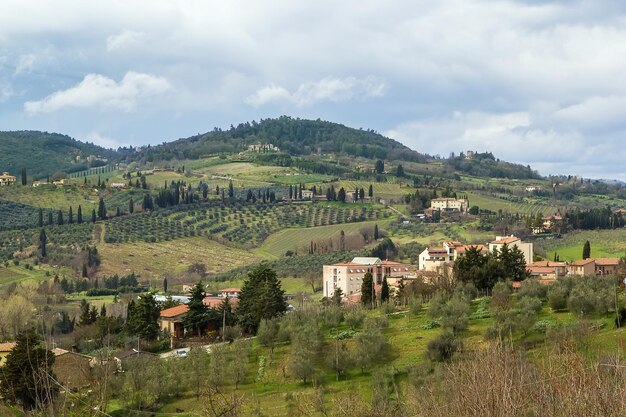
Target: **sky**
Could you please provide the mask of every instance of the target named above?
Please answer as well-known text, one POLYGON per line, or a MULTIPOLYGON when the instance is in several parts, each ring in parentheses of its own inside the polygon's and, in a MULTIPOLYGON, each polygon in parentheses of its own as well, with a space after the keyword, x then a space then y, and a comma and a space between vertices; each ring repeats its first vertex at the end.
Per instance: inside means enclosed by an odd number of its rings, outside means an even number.
POLYGON ((490 151, 499 158, 532 166, 543 174, 567 174, 626 180, 626 54, 626 3, 617 1, 383 0, 304 1, 122 0, 3 0, 0 9, 0 130, 38 130, 61 133, 108 147, 162 143, 242 122, 286 115, 294 117, 329 120, 353 127, 375 130, 421 152, 447 157, 451 152, 490 151))

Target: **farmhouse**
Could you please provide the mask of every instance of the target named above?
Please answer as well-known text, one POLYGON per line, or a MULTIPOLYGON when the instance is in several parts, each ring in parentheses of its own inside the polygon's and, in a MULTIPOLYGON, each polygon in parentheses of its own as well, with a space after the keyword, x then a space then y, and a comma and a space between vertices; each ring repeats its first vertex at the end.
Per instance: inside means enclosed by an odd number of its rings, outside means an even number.
POLYGON ((436 198, 431 200, 431 209, 436 210, 443 212, 459 212, 464 213, 468 211, 468 207, 469 203, 467 199, 445 198, 436 198))
POLYGON ((387 277, 390 286, 395 284, 395 282, 406 278, 414 274, 413 267, 408 264, 404 264, 373 257, 356 257, 352 261, 323 266, 323 295, 326 297, 332 297, 335 292, 335 289, 340 288, 343 294, 347 296, 360 292, 363 278, 366 273, 372 273, 375 285, 381 285, 383 277, 387 277))
MULTIPOLYGON (((189 309, 186 303, 160 311, 159 326, 162 331, 167 331, 175 338, 183 338, 185 333, 183 323, 184 318, 189 309)), ((232 309, 235 310, 239 302, 238 295, 240 292, 239 288, 228 288, 220 291, 220 296, 214 297, 215 296, 204 297, 203 302, 208 308, 218 308, 228 297, 232 309), (238 294, 231 298, 228 294, 238 294)))
POLYGON ((544 281, 548 282, 555 280, 559 277, 565 276, 567 273, 567 263, 563 262, 547 261, 538 261, 527 264, 526 268, 529 273, 531 277, 536 278, 543 282, 544 281))
POLYGON ((589 259, 580 260, 570 263, 569 268, 569 274, 581 276, 588 275, 612 275, 619 272, 620 262, 620 258, 587 258, 589 259))
POLYGON ((260 144, 256 144, 248 145, 248 151, 261 153, 262 152, 280 152, 280 149, 276 146, 270 143, 262 144, 258 143, 260 144))
POLYGON ((9 174, 9 172, 5 171, 0 176, 0 186, 10 186, 14 184, 16 180, 16 177, 9 174))

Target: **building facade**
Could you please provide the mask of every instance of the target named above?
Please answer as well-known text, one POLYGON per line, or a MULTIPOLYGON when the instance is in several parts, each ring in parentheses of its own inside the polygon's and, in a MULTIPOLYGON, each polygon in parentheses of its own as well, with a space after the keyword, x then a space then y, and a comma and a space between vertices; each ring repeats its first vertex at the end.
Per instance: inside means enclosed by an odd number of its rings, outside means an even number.
POLYGON ((323 266, 323 297, 332 297, 338 287, 341 289, 343 295, 347 297, 360 292, 364 275, 369 272, 373 275, 374 286, 380 286, 384 277, 387 277, 389 285, 413 275, 413 269, 411 265, 394 262, 372 257, 357 257, 349 262, 323 266))
POLYGON ((468 211, 469 200, 465 199, 445 198, 436 198, 431 200, 431 209, 436 210, 443 212, 459 212, 464 213, 468 211))
POLYGON ((495 240, 489 243, 489 251, 492 252, 495 250, 500 251, 505 244, 510 248, 517 247, 524 255, 525 261, 527 265, 533 262, 534 247, 532 243, 528 242, 524 242, 519 238, 512 235, 508 236, 497 236, 495 240))
POLYGON ((10 186, 14 184, 16 180, 16 177, 9 174, 9 172, 5 171, 0 176, 0 186, 10 186))

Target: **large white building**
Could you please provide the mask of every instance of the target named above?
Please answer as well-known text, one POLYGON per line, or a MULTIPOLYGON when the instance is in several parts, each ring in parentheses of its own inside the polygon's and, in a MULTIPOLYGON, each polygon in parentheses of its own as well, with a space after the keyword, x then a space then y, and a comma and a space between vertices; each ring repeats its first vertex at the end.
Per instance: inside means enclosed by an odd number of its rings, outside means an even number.
POLYGON ((349 296, 353 294, 360 293, 363 277, 368 272, 372 273, 375 287, 381 285, 384 277, 387 277, 389 285, 394 285, 395 282, 413 275, 413 269, 411 265, 385 260, 373 257, 357 257, 349 262, 323 266, 323 295, 326 297, 332 297, 335 292, 336 288, 340 288, 344 296, 349 296))
POLYGON ((496 239, 489 244, 489 251, 492 252, 496 250, 500 251, 505 244, 510 248, 517 247, 524 255, 525 261, 527 265, 533 263, 533 254, 534 252, 533 243, 528 242, 524 242, 519 238, 513 235, 508 236, 496 236, 496 239))
POLYGON ((459 212, 464 213, 468 211, 468 207, 469 203, 467 199, 443 198, 436 198, 431 200, 431 209, 435 210, 439 210, 443 212, 459 212))

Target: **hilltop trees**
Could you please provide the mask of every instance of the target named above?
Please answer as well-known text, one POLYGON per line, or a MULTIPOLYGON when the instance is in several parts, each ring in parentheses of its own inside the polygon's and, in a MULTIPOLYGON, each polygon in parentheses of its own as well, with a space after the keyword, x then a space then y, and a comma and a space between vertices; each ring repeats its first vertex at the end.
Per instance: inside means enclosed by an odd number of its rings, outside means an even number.
POLYGON ((261 263, 248 274, 248 278, 241 289, 237 311, 237 316, 240 324, 244 330, 250 333, 255 333, 258 328, 260 321, 264 319, 269 319, 282 314, 287 311, 287 304, 283 298, 284 292, 277 277, 276 272, 265 263, 261 263))

